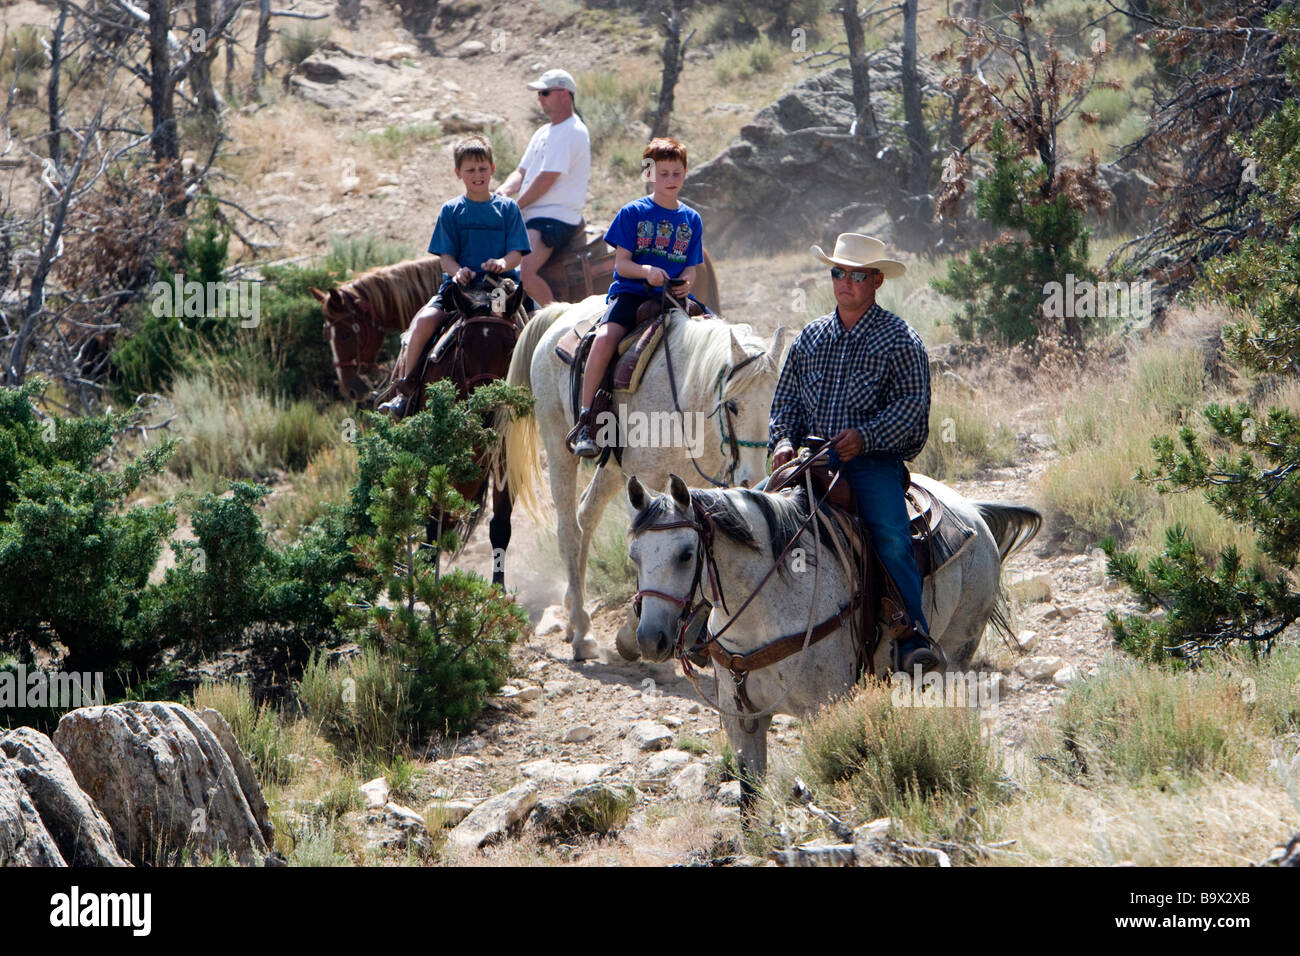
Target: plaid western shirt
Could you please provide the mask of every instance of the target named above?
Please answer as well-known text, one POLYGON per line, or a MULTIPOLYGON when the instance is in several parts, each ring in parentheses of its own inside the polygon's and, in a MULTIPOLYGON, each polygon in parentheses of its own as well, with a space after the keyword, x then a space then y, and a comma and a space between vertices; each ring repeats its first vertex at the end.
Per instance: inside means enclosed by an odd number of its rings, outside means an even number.
POLYGON ((875 304, 849 330, 845 330, 836 311, 810 322, 796 336, 784 364, 774 396, 770 417, 769 453, 785 438, 797 449, 810 433, 828 439, 847 427, 857 428, 863 439, 863 453, 888 455, 911 461, 921 453, 928 437, 930 389, 928 356, 921 338, 899 317, 875 304))

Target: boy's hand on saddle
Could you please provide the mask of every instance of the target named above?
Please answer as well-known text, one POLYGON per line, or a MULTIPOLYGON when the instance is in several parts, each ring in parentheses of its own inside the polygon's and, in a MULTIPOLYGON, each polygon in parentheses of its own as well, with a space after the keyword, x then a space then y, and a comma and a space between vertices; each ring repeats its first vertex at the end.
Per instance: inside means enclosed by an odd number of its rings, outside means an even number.
POLYGON ((790 443, 784 441, 779 443, 773 454, 772 462, 774 471, 787 463, 795 457, 795 453, 794 449, 790 443))
POLYGON ((468 284, 473 278, 473 270, 466 266, 462 266, 453 276, 453 280, 463 286, 468 284))
POLYGON ((689 279, 683 278, 669 280, 669 288, 672 294, 679 297, 684 297, 688 295, 691 287, 691 283, 689 279))
POLYGON ((863 442, 862 434, 855 428, 846 428, 835 435, 833 439, 835 450, 841 461, 848 461, 863 451, 863 442))
POLYGON ((486 272, 497 274, 507 271, 504 259, 497 258, 487 260, 481 264, 481 269, 486 272))

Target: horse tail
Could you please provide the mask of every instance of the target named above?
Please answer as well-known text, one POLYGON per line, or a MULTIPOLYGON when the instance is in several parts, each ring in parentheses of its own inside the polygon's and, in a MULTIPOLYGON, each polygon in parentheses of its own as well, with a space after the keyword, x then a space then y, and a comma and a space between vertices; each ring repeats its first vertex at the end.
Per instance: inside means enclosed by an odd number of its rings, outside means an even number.
POLYGON ((720 315, 721 309, 719 287, 715 265, 707 250, 702 250, 703 260, 700 278, 703 280, 697 288, 695 295, 713 314, 720 315))
POLYGON ((1004 563, 1033 539, 1041 528, 1043 520, 1041 513, 1029 507, 1014 504, 983 502, 972 502, 997 541, 1001 562, 1004 563))
MULTIPOLYGON (((1041 513, 1029 507, 1012 504, 988 502, 972 502, 996 540, 1002 564, 1031 541, 1041 528, 1043 520, 1041 513)), ((996 599, 989 623, 998 634, 1010 645, 1014 639, 1015 633, 1010 617, 1010 606, 1006 589, 999 585, 996 599)))
MULTIPOLYGON (((516 417, 504 409, 497 412, 494 428, 501 436, 499 447, 505 455, 505 471, 512 502, 517 504, 541 526, 546 521, 538 496, 542 476, 540 437, 536 416, 532 412, 516 417)), ((567 303, 553 303, 538 311, 526 325, 515 346, 506 378, 508 384, 532 389, 531 364, 539 343, 551 327, 571 305, 567 303)))

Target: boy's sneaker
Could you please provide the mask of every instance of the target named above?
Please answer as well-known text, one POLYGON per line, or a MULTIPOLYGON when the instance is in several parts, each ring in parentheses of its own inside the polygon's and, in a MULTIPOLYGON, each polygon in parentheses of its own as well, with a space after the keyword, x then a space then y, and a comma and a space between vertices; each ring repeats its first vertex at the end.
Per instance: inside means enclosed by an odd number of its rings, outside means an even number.
POLYGON ((583 423, 574 441, 572 448, 574 455, 585 458, 594 458, 599 455, 599 451, 592 437, 588 426, 583 423))

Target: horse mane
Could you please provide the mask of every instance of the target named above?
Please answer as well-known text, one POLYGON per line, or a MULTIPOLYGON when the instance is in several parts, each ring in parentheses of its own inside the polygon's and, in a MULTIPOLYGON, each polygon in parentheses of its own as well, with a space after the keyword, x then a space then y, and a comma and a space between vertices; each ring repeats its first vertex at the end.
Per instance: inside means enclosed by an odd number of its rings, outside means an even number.
MULTIPOLYGON (((798 533, 809 513, 808 493, 803 486, 778 493, 743 488, 717 489, 690 489, 691 500, 710 517, 718 531, 742 546, 759 551, 763 545, 741 510, 740 501, 747 501, 754 504, 762 518, 767 542, 774 556, 782 554, 798 533)), ((629 531, 630 537, 636 537, 660 519, 675 514, 676 507, 671 495, 661 494, 652 497, 645 507, 633 519, 629 531)), ((819 514, 817 520, 821 538, 836 537, 844 553, 850 553, 850 544, 839 523, 819 514)), ((782 561, 778 573, 787 578, 792 573, 788 561, 782 561)), ((815 556, 809 552, 805 560, 809 566, 815 565, 815 556)), ((803 535, 811 538, 812 533, 811 528, 803 530, 803 535)))
POLYGON ((438 258, 426 257, 373 268, 339 287, 341 292, 351 291, 369 303, 377 321, 383 327, 404 329, 419 310, 436 292, 441 280, 441 267, 438 258))
MULTIPOLYGON (((688 357, 683 377, 683 394, 707 395, 715 391, 718 375, 732 366, 731 333, 734 329, 742 346, 749 355, 766 353, 766 344, 748 324, 733 324, 717 318, 691 320, 681 325, 680 351, 684 351, 688 357)), ((724 398, 741 393, 768 370, 766 359, 760 358, 748 364, 728 380, 724 386, 724 398)))

